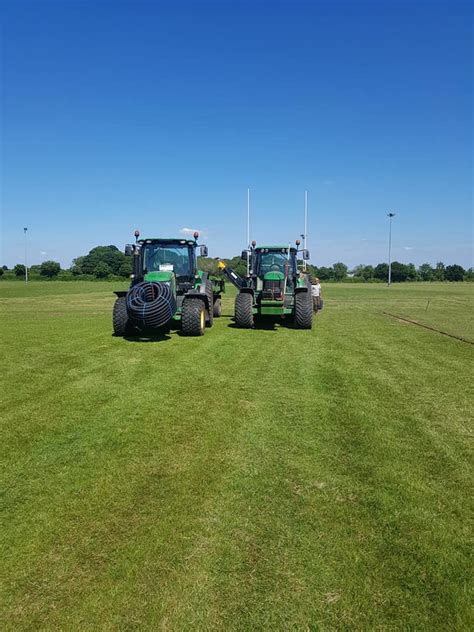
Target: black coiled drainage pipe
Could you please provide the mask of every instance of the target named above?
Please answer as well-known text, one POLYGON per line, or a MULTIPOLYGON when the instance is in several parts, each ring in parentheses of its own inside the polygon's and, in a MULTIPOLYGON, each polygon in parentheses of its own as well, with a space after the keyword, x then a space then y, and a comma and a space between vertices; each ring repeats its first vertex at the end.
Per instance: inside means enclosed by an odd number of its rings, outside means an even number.
POLYGON ((167 323, 173 316, 177 309, 175 297, 169 285, 165 283, 144 281, 134 286, 128 291, 126 299, 128 316, 133 323, 142 327, 159 327, 167 323))

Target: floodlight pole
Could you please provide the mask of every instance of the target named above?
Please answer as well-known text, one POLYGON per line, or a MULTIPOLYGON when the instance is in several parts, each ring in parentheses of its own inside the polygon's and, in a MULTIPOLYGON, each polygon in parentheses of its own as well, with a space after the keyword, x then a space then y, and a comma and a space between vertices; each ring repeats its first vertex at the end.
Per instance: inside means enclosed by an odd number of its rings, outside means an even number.
POLYGON ((28 269, 27 248, 27 232, 28 228, 24 227, 24 246, 25 276, 25 281, 27 284, 28 280, 28 269))
MULTIPOLYGON (((306 251, 307 245, 307 221, 308 199, 308 192, 309 191, 305 190, 304 199, 304 234, 303 247, 306 251)), ((307 268, 306 259, 303 259, 303 269, 305 272, 307 268)))
POLYGON ((395 213, 390 212, 386 214, 389 218, 389 239, 388 260, 388 286, 392 285, 391 284, 391 235, 392 223, 392 219, 395 215, 395 213))
POLYGON ((249 276, 250 272, 250 188, 248 188, 247 191, 247 277, 249 276))

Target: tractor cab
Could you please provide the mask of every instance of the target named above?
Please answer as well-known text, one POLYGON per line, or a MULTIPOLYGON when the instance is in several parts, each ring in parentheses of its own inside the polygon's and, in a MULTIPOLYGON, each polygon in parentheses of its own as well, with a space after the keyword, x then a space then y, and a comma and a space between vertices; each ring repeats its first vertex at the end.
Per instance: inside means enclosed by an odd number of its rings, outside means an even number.
POLYGON ((252 273, 256 281, 256 289, 262 291, 262 300, 283 300, 285 292, 292 291, 294 287, 294 282, 297 272, 296 249, 288 246, 264 246, 253 249, 252 273))
POLYGON ((171 276, 175 276, 178 281, 194 280, 197 268, 196 257, 196 245, 194 241, 188 240, 164 239, 146 239, 139 242, 141 245, 141 266, 144 279, 148 281, 162 281, 169 280, 171 276))
POLYGON ((127 245, 125 250, 126 254, 133 255, 133 270, 132 285, 145 281, 170 283, 176 286, 177 291, 184 291, 194 286, 196 279, 199 275, 197 265, 197 252, 203 256, 207 256, 207 246, 197 244, 198 233, 194 234, 194 239, 164 238, 148 238, 137 240, 135 245, 127 245))

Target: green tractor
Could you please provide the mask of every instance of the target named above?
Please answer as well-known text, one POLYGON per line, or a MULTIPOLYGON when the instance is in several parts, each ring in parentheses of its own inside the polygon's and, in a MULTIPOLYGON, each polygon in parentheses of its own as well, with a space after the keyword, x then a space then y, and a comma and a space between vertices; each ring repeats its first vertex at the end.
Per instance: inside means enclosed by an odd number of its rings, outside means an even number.
POLYGON ((202 256, 207 256, 207 246, 197 244, 198 232, 194 232, 194 240, 179 238, 159 238, 139 239, 139 232, 135 230, 135 244, 125 246, 125 254, 133 257, 133 272, 131 276, 131 285, 128 291, 115 291, 117 297, 113 310, 113 328, 115 336, 132 336, 140 332, 169 327, 174 323, 181 324, 181 329, 184 334, 192 336, 202 336, 206 327, 212 327, 214 317, 221 316, 221 295, 225 290, 224 280, 197 269, 197 251, 202 256))
POLYGON ((297 254, 301 253, 303 260, 309 260, 309 252, 305 249, 299 250, 300 241, 296 240, 296 247, 286 246, 257 246, 253 241, 251 248, 242 252, 242 258, 248 262, 249 274, 244 278, 225 266, 224 262, 220 262, 219 267, 239 291, 235 301, 235 323, 239 328, 253 328, 256 316, 292 318, 296 328, 311 329, 313 320, 313 309, 309 276, 297 268, 297 254))

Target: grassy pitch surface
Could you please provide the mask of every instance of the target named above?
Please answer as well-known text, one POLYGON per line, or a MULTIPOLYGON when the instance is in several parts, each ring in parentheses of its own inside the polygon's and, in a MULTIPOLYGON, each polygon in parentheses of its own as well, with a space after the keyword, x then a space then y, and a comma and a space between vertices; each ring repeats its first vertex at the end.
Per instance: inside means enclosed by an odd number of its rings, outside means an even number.
POLYGON ((3 524, 2 535, 3 596, 1 617, 4 629, 122 630, 377 629, 472 629, 470 559, 472 500, 472 365, 474 346, 400 320, 395 315, 474 341, 472 314, 474 286, 468 284, 340 285, 324 286, 325 307, 310 333, 278 325, 245 332, 232 326, 233 292, 225 298, 222 318, 201 338, 186 338, 173 331, 157 340, 124 340, 111 336, 112 289, 109 283, 4 283, 0 284, 2 379, 1 383, 3 524))

